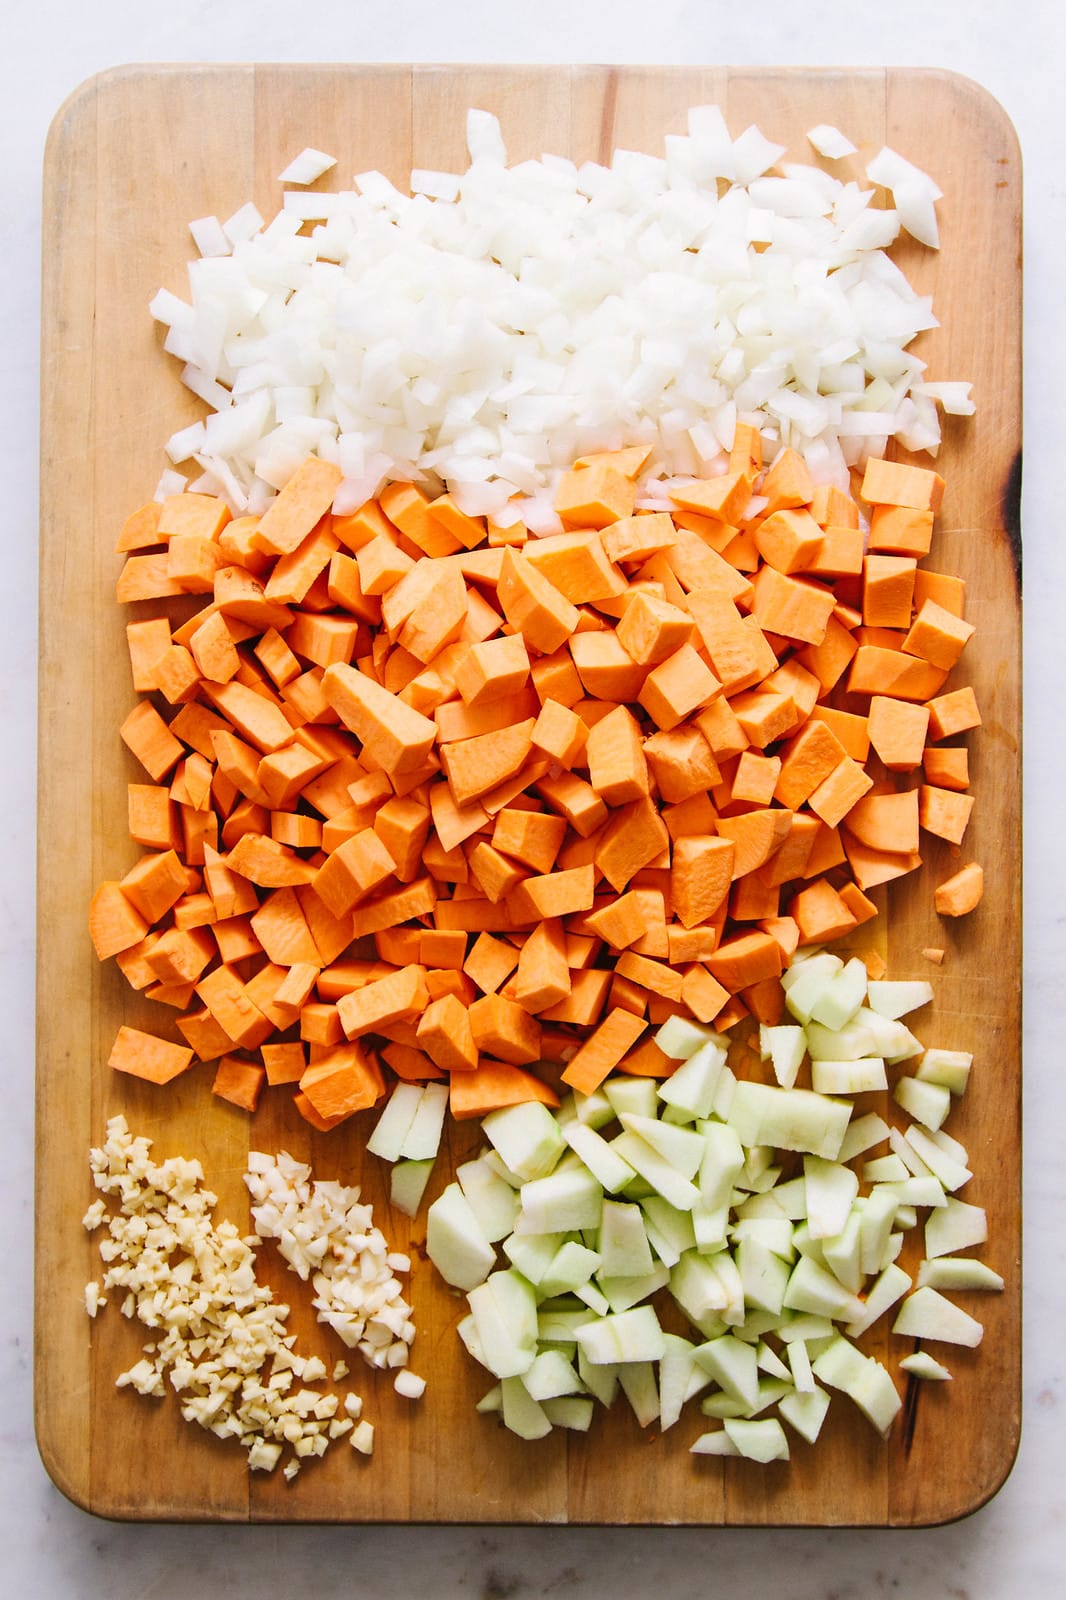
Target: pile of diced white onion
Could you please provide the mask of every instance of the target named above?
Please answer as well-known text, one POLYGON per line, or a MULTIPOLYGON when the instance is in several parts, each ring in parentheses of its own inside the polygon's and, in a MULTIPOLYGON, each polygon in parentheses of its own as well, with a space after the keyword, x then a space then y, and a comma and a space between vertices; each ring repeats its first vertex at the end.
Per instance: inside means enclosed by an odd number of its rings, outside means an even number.
MULTIPOLYGON (((902 230, 936 248, 935 183, 894 151, 883 149, 865 166, 865 183, 814 164, 780 163, 784 151, 751 126, 733 139, 717 106, 690 110, 687 136, 667 136, 662 157, 618 149, 607 166, 549 155, 508 167, 498 120, 482 111, 468 113, 469 169, 461 175, 415 170, 404 194, 377 171, 360 174, 349 192, 290 189, 269 223, 249 203, 224 222, 209 216, 190 224, 201 256, 189 264, 190 300, 161 289, 150 303, 187 385, 208 404, 209 415, 171 437, 160 493, 186 486, 224 495, 236 512, 259 512, 310 451, 339 463, 345 474, 335 509, 355 509, 393 478, 451 490, 465 512, 551 531, 556 474, 586 452, 649 444, 642 504, 661 502, 665 481, 721 471, 739 418, 761 428, 768 457, 785 444, 803 453, 816 481, 846 485, 849 467, 884 452, 888 441, 935 454, 940 440, 939 411, 972 412, 968 383, 925 381, 925 364, 907 348, 937 318, 886 252, 902 230)), ((837 130, 820 125, 808 134, 812 147, 828 159, 847 159, 854 148, 837 130)), ((309 149, 281 177, 306 185, 334 163, 309 149)))

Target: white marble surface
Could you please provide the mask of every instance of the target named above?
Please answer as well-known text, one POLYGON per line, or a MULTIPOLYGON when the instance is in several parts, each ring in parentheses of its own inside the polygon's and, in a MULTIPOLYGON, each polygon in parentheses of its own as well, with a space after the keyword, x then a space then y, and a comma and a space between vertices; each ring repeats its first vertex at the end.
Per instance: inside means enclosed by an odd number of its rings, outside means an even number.
POLYGON ((1062 592, 1066 575, 1061 506, 1055 499, 1066 419, 1061 373, 1066 317, 1060 252, 1066 240, 1061 68, 1066 56, 1066 9, 1056 0, 886 0, 879 8, 842 0, 774 0, 731 8, 710 0, 414 0, 321 0, 307 8, 272 0, 94 0, 33 0, 7 10, 4 24, 5 86, 0 101, 0 275, 0 474, 6 509, 0 531, 12 605, 0 633, 0 707, 6 750, 0 769, 0 955, 7 1113, 0 1123, 0 1211, 12 1220, 0 1296, 0 1530, 5 1592, 37 1600, 166 1600, 178 1596, 368 1595, 636 1597, 659 1591, 682 1597, 717 1591, 760 1600, 779 1584, 795 1600, 906 1595, 911 1600, 1039 1600, 1063 1591, 1066 1509, 1063 1451, 1066 1294, 1062 1160, 1066 1097, 1061 1051, 1066 1022, 1061 822, 1066 756, 1045 737, 1062 729, 1062 592), (989 1507, 959 1525, 916 1533, 584 1530, 197 1529, 113 1525, 70 1506, 51 1485, 38 1460, 32 1430, 32 1283, 35 654, 40 176, 45 130, 63 98, 87 76, 122 61, 255 60, 582 61, 947 66, 977 79, 1003 103, 1020 133, 1026 169, 1026 460, 1024 494, 1027 721, 1034 734, 1026 759, 1025 1295, 1024 1426, 1019 1463, 989 1507))

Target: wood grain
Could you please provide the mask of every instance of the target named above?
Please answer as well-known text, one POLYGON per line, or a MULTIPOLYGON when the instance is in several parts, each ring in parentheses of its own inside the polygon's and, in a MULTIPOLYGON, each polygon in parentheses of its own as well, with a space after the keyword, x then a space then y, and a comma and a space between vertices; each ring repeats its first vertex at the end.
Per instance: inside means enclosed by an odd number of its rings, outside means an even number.
MULTIPOLYGON (((958 1517, 984 1503, 1008 1473, 1018 1441, 1020 1402, 1020 675, 1017 492, 1020 461, 1020 166, 1015 137, 1001 110, 974 84, 942 72, 679 68, 197 66, 126 68, 88 82, 57 115, 46 151, 42 351, 36 1413, 40 1454, 57 1485, 82 1507, 117 1518, 253 1521, 916 1525, 958 1517), (162 440, 196 414, 145 310, 160 283, 183 293, 189 217, 229 214, 251 196, 268 217, 280 201, 276 173, 307 143, 338 155, 337 186, 375 166, 403 185, 412 166, 461 167, 467 106, 497 111, 513 161, 552 152, 602 160, 618 145, 659 152, 664 135, 683 132, 688 105, 718 102, 735 132, 754 121, 799 160, 813 159, 803 133, 816 122, 838 123, 861 147, 835 171, 853 177, 884 141, 933 172, 942 186, 940 254, 903 246, 899 259, 942 318, 917 347, 936 375, 973 378, 978 416, 947 424, 939 463, 949 485, 930 565, 962 573, 979 639, 966 660, 985 718, 972 749, 978 803, 966 850, 987 869, 982 910, 956 928, 933 915, 931 885, 954 867, 950 849, 931 849, 921 876, 894 886, 871 933, 897 977, 929 975, 922 948, 945 946, 928 1037, 976 1053, 973 1086, 952 1119, 977 1171, 966 1197, 987 1206, 993 1227, 988 1257, 1006 1277, 1006 1292, 974 1307, 987 1326, 982 1350, 952 1353, 953 1384, 915 1389, 887 1446, 841 1401, 815 1450, 798 1444, 788 1467, 716 1462, 687 1454, 703 1420, 693 1414, 665 1436, 641 1432, 624 1407, 597 1418, 593 1435, 524 1445, 471 1409, 486 1385, 454 1335, 464 1303, 441 1289, 420 1252, 425 1226, 389 1216, 381 1164, 360 1161, 366 1116, 322 1141, 269 1097, 253 1123, 209 1094, 210 1069, 195 1069, 162 1094, 108 1072, 105 1063, 118 1022, 146 1023, 150 1007, 92 955, 84 924, 92 886, 131 864, 122 786, 137 775, 116 734, 131 703, 121 614, 113 601, 115 532, 128 511, 151 493, 162 463, 162 440), (223 1213, 248 1222, 241 1176, 249 1144, 314 1159, 318 1174, 363 1182, 398 1247, 412 1247, 419 1329, 415 1363, 431 1385, 417 1408, 361 1372, 353 1375, 378 1426, 378 1451, 368 1464, 338 1446, 293 1484, 246 1474, 242 1454, 181 1423, 176 1407, 114 1390, 114 1378, 139 1350, 138 1332, 112 1310, 91 1324, 81 1309, 82 1286, 100 1267, 79 1220, 92 1195, 86 1153, 118 1109, 163 1152, 200 1156, 223 1213)), ((290 1304, 301 1342, 334 1359, 291 1281, 265 1251, 262 1270, 290 1304)), ((449 1137, 452 1163, 473 1146, 468 1128, 449 1137)), ((449 1162, 440 1162, 429 1196, 440 1191, 449 1162)), ((885 1354, 894 1342, 882 1331, 870 1347, 885 1354)))

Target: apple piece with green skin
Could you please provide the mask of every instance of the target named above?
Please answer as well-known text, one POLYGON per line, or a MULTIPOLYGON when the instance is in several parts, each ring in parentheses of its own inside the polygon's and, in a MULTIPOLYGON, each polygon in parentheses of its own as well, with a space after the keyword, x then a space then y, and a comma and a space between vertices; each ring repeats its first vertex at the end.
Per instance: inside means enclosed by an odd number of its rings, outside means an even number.
POLYGON ((859 1183, 858 1177, 850 1167, 808 1153, 803 1160, 807 1205, 807 1219, 811 1234, 814 1238, 829 1238, 840 1234, 846 1224, 849 1212, 858 1193, 859 1183))
POLYGON ((506 1237, 513 1229, 520 1205, 517 1191, 501 1177, 484 1155, 459 1165, 456 1170, 456 1178, 487 1240, 495 1244, 506 1237))
POLYGON ((687 1058, 677 1070, 658 1087, 658 1097, 666 1106, 686 1115, 687 1120, 693 1122, 710 1116, 722 1069, 726 1061, 726 1048, 715 1038, 711 1038, 687 1058))
POLYGON ((782 1398, 778 1406, 779 1412, 796 1432, 809 1444, 816 1443, 830 1405, 829 1395, 816 1385, 811 1392, 800 1391, 798 1387, 793 1393, 782 1398))
POLYGON ((931 1287, 925 1286, 917 1289, 904 1301, 892 1327, 893 1333, 924 1340, 953 1343, 972 1348, 979 1345, 983 1337, 983 1325, 931 1287))
POLYGON ((501 1380, 501 1409, 504 1425, 522 1439, 531 1441, 544 1437, 551 1432, 552 1426, 550 1419, 539 1403, 529 1395, 518 1375, 501 1380))
POLYGON ((550 1269, 551 1265, 567 1236, 563 1231, 542 1233, 530 1231, 512 1233, 503 1242, 502 1249, 509 1262, 534 1286, 539 1286, 541 1279, 550 1269))
POLYGON ((956 1290, 990 1292, 1002 1292, 1005 1286, 1003 1278, 986 1264, 973 1258, 944 1256, 933 1260, 927 1260, 920 1263, 917 1281, 918 1287, 929 1287, 939 1290, 956 1290))
POLYGON ((390 1174, 390 1203, 395 1209, 412 1218, 417 1215, 430 1179, 435 1162, 432 1158, 420 1161, 397 1160, 392 1167, 390 1174))
POLYGON ((614 1137, 610 1144, 612 1151, 623 1160, 660 1195, 679 1210, 691 1210, 699 1196, 698 1188, 674 1169, 666 1159, 637 1134, 627 1130, 614 1137))
POLYGON ((522 1377, 522 1383, 531 1397, 539 1402, 582 1392, 583 1386, 580 1377, 571 1362, 557 1350, 548 1350, 539 1353, 522 1377))
POLYGON ((471 1207, 457 1182, 450 1183, 428 1210, 426 1248, 428 1256, 445 1281, 454 1287, 468 1292, 482 1283, 497 1263, 493 1245, 485 1236, 471 1207))
POLYGON ((482 1130, 506 1166, 520 1181, 526 1182, 547 1176, 555 1166, 565 1147, 562 1133, 549 1108, 538 1102, 530 1101, 491 1112, 483 1119, 482 1130))
POLYGON ((519 1272, 509 1268, 492 1272, 485 1281, 470 1291, 467 1297, 482 1352, 483 1365, 498 1379, 517 1377, 529 1369, 537 1353, 537 1311, 533 1288, 519 1272))
POLYGON ((619 1384, 640 1426, 645 1427, 659 1419, 660 1405, 655 1366, 651 1361, 627 1362, 619 1367, 619 1384))
POLYGON ((625 1113, 637 1115, 652 1119, 656 1117, 658 1087, 654 1078, 622 1076, 608 1078, 603 1086, 603 1091, 618 1119, 625 1113))
POLYGON ((883 1092, 889 1088, 884 1059, 878 1056, 864 1056, 854 1060, 843 1060, 811 1058, 811 1079, 813 1091, 828 1096, 845 1095, 851 1096, 871 1092, 883 1092))
MULTIPOLYGON (((370 1153, 390 1162, 399 1160, 423 1095, 423 1084, 395 1083, 392 1093, 365 1146, 370 1153)), ((435 1150, 427 1153, 427 1157, 435 1154, 435 1150)))
POLYGON ((802 1026, 791 1024, 781 1024, 773 1025, 761 1024, 759 1035, 760 1054, 762 1059, 771 1061, 777 1083, 784 1088, 790 1088, 794 1086, 807 1049, 806 1036, 802 1026))
POLYGON ((684 1061, 699 1053, 708 1043, 712 1043, 724 1051, 728 1048, 729 1040, 718 1033, 711 1027, 676 1014, 666 1020, 654 1035, 655 1042, 667 1056, 684 1061))
POLYGON ((809 1153, 834 1161, 843 1141, 851 1111, 850 1104, 833 1100, 810 1091, 797 1089, 787 1090, 748 1080, 737 1082, 728 1119, 743 1145, 771 1144, 776 1148, 809 1153))
MULTIPOLYGON (((621 1191, 635 1176, 634 1169, 613 1151, 609 1142, 595 1129, 578 1120, 563 1126, 563 1136, 569 1146, 594 1176, 605 1191, 612 1194, 621 1191)), ((610 1120, 614 1120, 613 1109, 610 1120)))
POLYGON ((871 1009, 892 1020, 896 1020, 930 1003, 934 997, 933 986, 927 980, 871 980, 867 987, 868 1003, 871 1009))
POLYGON ((638 1361, 659 1361, 664 1350, 664 1335, 653 1306, 641 1305, 620 1313, 612 1313, 579 1329, 577 1335, 578 1345, 592 1364, 616 1364, 638 1361))
POLYGON ((866 1295, 862 1314, 846 1323, 845 1330, 849 1338, 858 1338, 871 1327, 908 1292, 912 1285, 911 1277, 895 1263, 889 1263, 881 1271, 866 1295))
POLYGON ((972 1066, 972 1053, 937 1048, 928 1048, 924 1053, 914 1075, 923 1081, 939 1084, 947 1088, 953 1096, 961 1096, 966 1090, 972 1066))
POLYGON ((594 1410, 594 1400, 584 1395, 556 1397, 542 1402, 542 1410, 553 1427, 560 1427, 581 1432, 587 1432, 591 1426, 594 1410))
POLYGON ((949 1196, 944 1207, 935 1211, 926 1219, 924 1232, 925 1240, 925 1254, 927 1259, 944 1256, 986 1242, 988 1236, 987 1217, 985 1209, 949 1196))
POLYGON ((576 1231, 599 1227, 603 1203, 603 1190, 591 1172, 585 1167, 578 1165, 569 1170, 558 1169, 547 1176, 525 1182, 520 1192, 520 1223, 522 1231, 541 1233, 576 1231))
POLYGON ((723 1428, 740 1456, 763 1464, 778 1460, 788 1461, 790 1457, 788 1441, 780 1422, 773 1418, 754 1420, 726 1418, 723 1423, 723 1428))
POLYGON ((831 1029, 840 1029, 853 1018, 867 997, 867 971, 862 961, 855 956, 829 979, 821 993, 810 1007, 810 1021, 831 1029))
POLYGON ((601 1257, 601 1275, 608 1277, 641 1277, 651 1273, 655 1266, 640 1207, 632 1203, 604 1200, 596 1247, 601 1257))
POLYGON ((893 1098, 897 1104, 926 1129, 935 1132, 941 1128, 950 1110, 951 1098, 949 1090, 944 1086, 920 1079, 915 1076, 904 1075, 898 1079, 893 1090, 893 1098))
POLYGON ((436 1083, 429 1083, 423 1086, 422 1094, 410 1127, 403 1141, 400 1154, 404 1159, 421 1160, 435 1156, 439 1149, 449 1098, 447 1086, 436 1083))
POLYGON ((621 1126, 628 1132, 636 1135, 654 1150, 675 1171, 687 1179, 693 1179, 700 1167, 705 1153, 705 1140, 698 1131, 652 1118, 648 1118, 624 1111, 620 1116, 621 1126))
POLYGON ((902 1370, 923 1380, 942 1381, 950 1381, 952 1377, 950 1370, 925 1351, 918 1351, 900 1360, 899 1364, 902 1370))
POLYGON ((787 1010, 805 1027, 811 1020, 813 1007, 818 1004, 829 982, 843 967, 843 961, 830 952, 822 951, 794 960, 781 977, 782 987, 785 991, 787 1010))

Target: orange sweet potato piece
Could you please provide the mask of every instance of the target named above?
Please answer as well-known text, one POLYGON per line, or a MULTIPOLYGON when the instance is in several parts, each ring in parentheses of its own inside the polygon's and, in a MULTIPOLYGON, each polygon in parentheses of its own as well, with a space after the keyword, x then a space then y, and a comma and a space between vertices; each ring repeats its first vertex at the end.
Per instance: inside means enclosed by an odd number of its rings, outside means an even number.
POLYGON ((258 1063, 233 1055, 224 1055, 219 1061, 212 1087, 211 1093, 250 1113, 256 1110, 266 1077, 266 1069, 258 1063))
POLYGON ((875 695, 871 698, 868 716, 868 730, 870 743, 885 766, 893 771, 910 771, 921 765, 929 721, 928 707, 884 696, 875 695))
POLYGON ((424 1012, 428 1001, 425 970, 420 964, 413 963, 390 974, 367 983, 360 988, 340 997, 337 1003, 339 1016, 346 1038, 353 1040, 366 1033, 378 1031, 381 1026, 400 1020, 414 1020, 424 1012))
POLYGON ((954 844, 961 844, 967 828, 974 805, 974 796, 923 784, 918 792, 918 811, 920 824, 925 830, 954 844))
POLYGON ((943 789, 964 790, 969 787, 969 770, 968 751, 965 746, 943 746, 927 746, 922 755, 923 774, 927 783, 943 789))
POLYGON ((895 854, 912 854, 919 849, 919 790, 912 789, 897 792, 868 794, 858 800, 844 818, 844 828, 862 843, 873 849, 895 854))
POLYGON ((496 596, 509 622, 523 637, 528 646, 547 654, 559 649, 578 628, 579 614, 575 606, 519 552, 509 548, 504 551, 496 596))
POLYGON ((119 1029, 107 1063, 114 1069, 156 1084, 168 1083, 187 1069, 193 1060, 193 1048, 180 1046, 157 1036, 123 1024, 119 1029))
POLYGON ((437 732, 436 724, 408 706, 396 696, 347 663, 332 663, 323 673, 322 688, 328 702, 338 713, 344 723, 356 736, 375 763, 389 773, 398 776, 421 768, 433 747, 437 732))
POLYGON ((544 812, 504 807, 496 815, 492 841, 493 846, 539 874, 550 872, 554 865, 567 831, 567 825, 564 818, 544 812))
POLYGON ((779 977, 783 967, 781 946, 770 934, 757 930, 723 940, 705 964, 710 972, 731 994, 767 979, 779 977))
POLYGON ((357 1040, 335 1046, 310 1063, 300 1080, 300 1089, 320 1118, 333 1125, 337 1120, 374 1105, 385 1091, 384 1079, 374 1055, 363 1048, 357 1040))
POLYGON ((522 1006, 500 994, 491 994, 478 999, 469 1009, 469 1020, 478 1049, 488 1055, 514 1065, 525 1065, 539 1060, 541 1051, 541 1031, 538 1022, 522 1006))
POLYGON ((942 478, 933 471, 877 458, 871 458, 867 464, 860 492, 862 499, 872 506, 884 504, 939 512, 945 486, 942 478))
POLYGON ((600 720, 589 730, 587 741, 587 758, 590 782, 607 806, 621 805, 649 794, 650 782, 639 725, 626 705, 619 705, 600 720))
POLYGON ((118 881, 108 880, 100 883, 92 896, 89 912, 89 931, 97 957, 102 961, 138 945, 148 932, 151 920, 141 913, 126 894, 118 881))
POLYGON ((535 719, 531 718, 497 732, 441 745, 440 750, 441 763, 456 804, 463 807, 489 793, 522 770, 531 750, 535 719))
POLYGON ((928 707, 930 713, 929 740, 934 741, 955 735, 981 725, 981 718, 975 694, 971 686, 966 686, 929 700, 928 707))
POLYGON ((446 994, 430 1003, 417 1024, 417 1042, 439 1069, 451 1073, 473 1072, 479 1067, 479 1053, 470 1020, 468 1009, 455 994, 446 994))
POLYGON ((768 807, 718 819, 718 831, 720 836, 734 845, 733 882, 764 866, 784 842, 790 832, 792 812, 786 808, 768 807))
POLYGON ((686 929, 711 920, 725 900, 734 876, 736 852, 736 840, 727 836, 692 835, 677 839, 673 847, 670 885, 673 908, 678 919, 686 929))
POLYGON ((543 922, 533 930, 522 945, 514 983, 514 999, 532 1014, 542 1013, 561 1003, 571 994, 572 984, 567 945, 567 936, 561 920, 552 918, 543 922))
POLYGON ((934 889, 934 906, 939 915, 953 917, 965 915, 975 909, 983 895, 983 869, 976 863, 969 863, 951 877, 940 884, 934 889))
POLYGON ((566 528, 604 528, 632 514, 635 496, 634 485, 629 477, 608 461, 604 460, 587 467, 577 467, 561 475, 556 488, 555 508, 566 528))
POLYGON ((660 729, 667 731, 675 727, 721 692, 723 686, 691 644, 684 644, 649 672, 637 697, 639 702, 660 729))
POLYGON ((836 602, 832 591, 813 581, 788 576, 767 565, 760 569, 754 581, 753 615, 764 630, 798 642, 817 645, 822 643, 836 602))
POLYGON ((646 1030, 647 1024, 645 1018, 620 1009, 611 1012, 582 1045, 563 1071, 562 1080, 567 1086, 584 1094, 591 1094, 618 1064, 646 1030))
POLYGON ((760 492, 768 502, 766 509, 768 516, 778 510, 810 505, 814 492, 814 486, 804 458, 797 452, 789 448, 784 448, 779 452, 766 474, 760 487, 760 492))
POLYGON ((304 460, 268 507, 258 523, 257 538, 261 547, 276 554, 283 554, 295 550, 329 511, 342 478, 341 469, 334 464, 310 455, 304 460))
POLYGON ((928 554, 931 544, 934 516, 932 509, 915 509, 885 503, 875 505, 871 516, 868 548, 872 551, 921 557, 928 554))
POLYGON ((534 1075, 515 1065, 483 1059, 477 1071, 457 1073, 451 1076, 449 1087, 449 1111, 457 1121, 481 1119, 494 1110, 531 1101, 537 1101, 551 1108, 558 1107, 559 1097, 552 1088, 534 1075))

